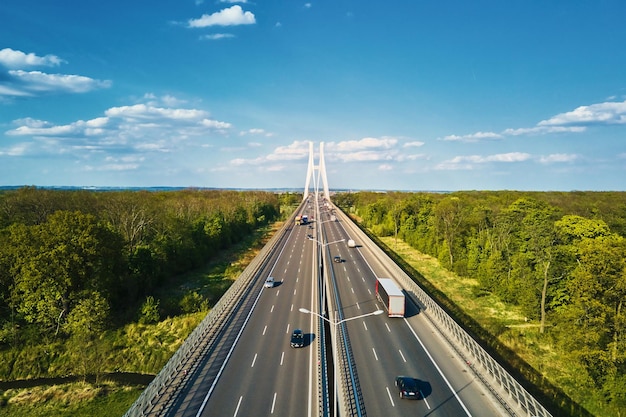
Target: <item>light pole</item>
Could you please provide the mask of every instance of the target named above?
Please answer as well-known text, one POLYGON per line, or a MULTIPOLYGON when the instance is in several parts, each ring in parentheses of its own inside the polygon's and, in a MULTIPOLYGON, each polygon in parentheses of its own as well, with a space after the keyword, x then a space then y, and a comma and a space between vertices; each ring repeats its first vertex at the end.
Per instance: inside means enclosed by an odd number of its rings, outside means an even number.
MULTIPOLYGON (((379 315, 383 313, 383 310, 378 310, 365 314, 340 320, 335 319, 331 320, 318 313, 312 311, 305 308, 299 308, 300 312, 314 315, 329 323, 333 328, 333 336, 334 340, 333 347, 333 357, 334 379, 334 403, 333 408, 335 417, 337 416, 338 402, 338 384, 337 380, 338 366, 337 362, 338 358, 338 325, 347 321, 348 321, 373 315, 379 315)), ((337 313, 335 310, 335 317, 337 313)))
MULTIPOLYGON (((319 270, 322 267, 324 258, 324 251, 323 249, 329 245, 346 241, 343 239, 331 242, 324 243, 318 240, 308 236, 308 239, 317 243, 320 247, 320 262, 318 266, 319 270)), ((326 309, 325 308, 326 298, 326 285, 322 282, 322 308, 326 309)), ((318 269, 318 273, 320 272, 318 269)))

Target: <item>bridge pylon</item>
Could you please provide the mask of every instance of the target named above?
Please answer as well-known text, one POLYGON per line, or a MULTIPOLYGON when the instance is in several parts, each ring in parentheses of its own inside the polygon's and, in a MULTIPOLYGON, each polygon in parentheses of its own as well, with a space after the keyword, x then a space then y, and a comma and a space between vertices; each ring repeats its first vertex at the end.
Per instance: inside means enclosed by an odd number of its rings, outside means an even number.
POLYGON ((319 192, 320 180, 323 187, 323 197, 330 201, 330 197, 324 157, 324 142, 320 142, 319 161, 318 165, 314 165, 314 151, 313 142, 309 142, 309 156, 307 172, 303 197, 305 200, 308 196, 310 191, 311 183, 312 181, 315 194, 318 196, 319 192), (317 179, 315 176, 315 171, 317 171, 317 179))

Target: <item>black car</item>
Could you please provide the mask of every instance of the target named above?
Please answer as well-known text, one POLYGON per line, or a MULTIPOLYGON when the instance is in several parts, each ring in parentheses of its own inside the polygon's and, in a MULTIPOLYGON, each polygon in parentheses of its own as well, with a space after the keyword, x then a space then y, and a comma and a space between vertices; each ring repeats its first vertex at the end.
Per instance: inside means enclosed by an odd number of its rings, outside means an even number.
POLYGON ((399 397, 403 399, 420 399, 420 393, 418 384, 418 380, 414 378, 406 376, 397 376, 395 380, 395 384, 398 389, 399 393, 399 397))
POLYGON ((295 329, 292 334, 290 344, 291 347, 295 348, 299 348, 304 346, 304 338, 303 331, 299 329, 295 329))
POLYGON ((335 256, 333 259, 334 262, 337 263, 341 263, 342 261, 341 257, 339 256, 335 256))

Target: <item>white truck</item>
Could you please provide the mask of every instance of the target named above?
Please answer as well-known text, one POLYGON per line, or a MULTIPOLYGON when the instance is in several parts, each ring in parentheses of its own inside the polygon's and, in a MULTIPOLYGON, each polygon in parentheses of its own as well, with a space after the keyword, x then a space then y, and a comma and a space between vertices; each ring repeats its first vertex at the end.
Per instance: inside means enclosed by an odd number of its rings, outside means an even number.
POLYGON ((392 279, 388 278, 378 278, 376 284, 376 296, 381 302, 385 304, 385 308, 387 309, 389 317, 404 317, 405 313, 405 299, 404 294, 396 285, 392 279))

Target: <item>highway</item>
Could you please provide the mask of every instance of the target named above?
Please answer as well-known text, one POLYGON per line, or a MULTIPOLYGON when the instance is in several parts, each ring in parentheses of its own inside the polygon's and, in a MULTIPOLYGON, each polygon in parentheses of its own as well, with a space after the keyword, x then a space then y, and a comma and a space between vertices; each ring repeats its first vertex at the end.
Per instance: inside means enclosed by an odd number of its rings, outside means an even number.
MULTIPOLYGON (((419 309, 407 299, 405 318, 391 318, 384 315, 346 322, 366 411, 368 415, 383 416, 427 415, 432 416, 501 416, 502 412, 487 395, 480 382, 474 378, 467 365, 452 353, 419 313, 419 309), (423 398, 417 401, 400 399, 394 381, 399 374, 418 378, 423 398)), ((357 248, 349 248, 342 245, 331 251, 332 256, 341 256, 342 263, 332 263, 332 272, 339 292, 343 314, 346 318, 385 308, 375 296, 375 283, 377 277, 391 277, 390 273, 357 242, 357 248)), ((327 222, 330 213, 321 216, 328 242, 351 238, 342 221, 327 222)))
MULTIPOLYGON (((504 414, 469 369, 451 350, 414 305, 407 300, 406 318, 389 318, 386 313, 349 320, 385 307, 376 299, 374 291, 376 278, 390 276, 383 264, 370 254, 365 246, 349 248, 346 243, 351 234, 347 219, 337 213, 337 221, 331 221, 331 214, 324 206, 319 219, 313 219, 310 225, 290 226, 279 248, 260 272, 244 303, 249 306, 238 320, 242 331, 232 335, 213 361, 203 361, 193 373, 169 415, 182 416, 311 416, 330 415, 334 408, 323 410, 320 371, 323 364, 319 358, 322 321, 314 314, 302 313, 301 308, 321 313, 320 298, 338 295, 341 313, 350 343, 362 404, 361 416, 396 416, 417 415, 440 416, 500 416, 504 414), (416 401, 400 399, 393 381, 398 374, 418 378, 422 398, 416 401), (325 272, 332 288, 325 290, 318 282, 318 248, 326 251, 325 272), (291 348, 289 343, 292 331, 298 327, 306 334, 304 348, 291 348), (263 282, 267 276, 273 276, 276 281, 274 288, 264 288, 263 282), (333 256, 341 256, 341 262, 331 262, 333 256)), ((305 212, 317 211, 304 203, 300 208, 305 212)), ((329 363, 329 379, 334 377, 332 359, 329 363)), ((330 401, 332 405, 332 381, 328 381, 330 401)), ((335 316, 335 311, 330 311, 331 322, 335 316)), ((330 325, 325 327, 332 331, 337 327, 330 325)))

